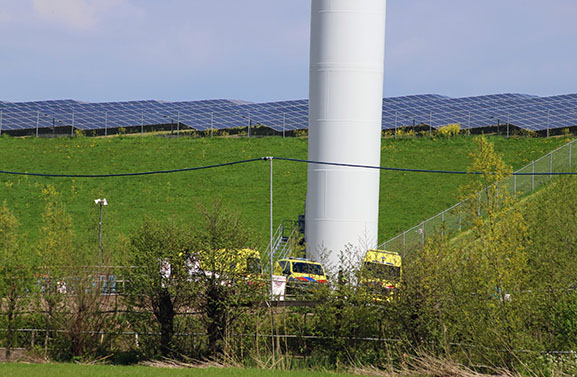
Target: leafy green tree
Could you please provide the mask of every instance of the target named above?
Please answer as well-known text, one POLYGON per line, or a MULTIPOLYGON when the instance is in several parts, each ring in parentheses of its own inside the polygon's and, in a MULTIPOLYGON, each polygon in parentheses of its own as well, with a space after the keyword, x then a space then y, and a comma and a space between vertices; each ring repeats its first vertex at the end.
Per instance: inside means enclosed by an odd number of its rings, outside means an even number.
POLYGON ((445 231, 435 239, 427 243, 422 250, 408 256, 405 260, 404 287, 401 302, 413 343, 424 345, 428 342, 442 345, 442 350, 447 354, 451 352, 451 343, 466 343, 484 347, 484 352, 473 354, 478 362, 495 362, 504 360, 507 366, 512 367, 517 358, 514 349, 526 349, 533 345, 527 334, 526 324, 531 312, 523 292, 529 290, 530 270, 527 251, 529 244, 527 219, 502 181, 511 174, 511 168, 506 166, 485 137, 476 138, 477 150, 471 154, 472 162, 469 171, 481 172, 475 179, 461 189, 464 216, 469 229, 456 235, 450 235, 445 231))
POLYGON ((37 248, 40 277, 40 284, 41 310, 45 315, 45 350, 47 354, 50 339, 54 334, 53 330, 57 327, 59 314, 61 311, 66 291, 66 278, 70 277, 67 273, 67 267, 71 266, 75 250, 73 246, 73 233, 72 220, 63 203, 60 195, 52 185, 46 185, 42 191, 45 202, 45 209, 42 215, 41 237, 38 243, 37 248))
POLYGON ((209 345, 209 351, 214 357, 222 354, 227 348, 226 340, 234 322, 242 313, 241 307, 254 300, 258 297, 262 299, 263 289, 268 288, 268 283, 248 284, 247 275, 235 268, 243 257, 238 251, 250 246, 251 238, 247 229, 240 219, 238 215, 225 208, 221 201, 214 201, 210 207, 201 207, 202 221, 191 233, 191 242, 192 248, 200 259, 200 268, 201 272, 198 276, 199 289, 198 302, 201 309, 208 336, 209 345))
POLYGON ((30 297, 30 290, 33 289, 33 271, 32 260, 25 254, 26 246, 22 240, 18 222, 16 218, 7 207, 5 202, 0 208, 0 295, 5 312, 7 329, 4 334, 6 339, 5 348, 5 355, 7 360, 10 360, 11 351, 15 344, 17 326, 22 316, 20 310, 28 304, 30 297))
POLYGON ((133 234, 129 251, 129 259, 131 266, 127 268, 125 277, 128 281, 127 290, 127 302, 129 306, 136 310, 152 312, 160 332, 160 339, 159 350, 161 355, 166 357, 178 355, 174 340, 175 324, 175 318, 178 312, 191 307, 195 301, 195 287, 188 272, 184 257, 188 252, 188 246, 183 229, 171 223, 164 223, 148 217, 139 229, 133 234))
MULTIPOLYGON (((463 198, 468 205, 468 218, 472 226, 469 233, 457 238, 453 243, 450 264, 454 265, 453 271, 448 277, 451 289, 448 293, 452 303, 461 302, 458 306, 451 307, 451 323, 459 325, 453 328, 453 334, 467 334, 470 340, 498 349, 512 350, 527 347, 523 334, 525 333, 524 314, 527 308, 524 298, 520 293, 530 288, 528 284, 529 271, 527 249, 529 243, 527 222, 523 213, 503 182, 511 173, 512 169, 506 165, 485 137, 477 138, 477 151, 473 156, 473 161, 469 170, 482 172, 478 179, 464 188, 463 198)), ((506 361, 510 367, 515 357, 512 352, 507 352, 506 361)))

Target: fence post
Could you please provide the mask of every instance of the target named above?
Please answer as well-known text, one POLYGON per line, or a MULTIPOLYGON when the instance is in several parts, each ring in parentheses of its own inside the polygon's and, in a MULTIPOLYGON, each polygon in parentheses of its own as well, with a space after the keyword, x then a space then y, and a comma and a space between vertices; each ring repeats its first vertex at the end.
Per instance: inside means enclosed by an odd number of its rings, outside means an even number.
POLYGON ((441 223, 442 221, 441 228, 441 233, 444 237, 444 231, 445 215, 445 211, 442 211, 441 216, 441 223))
POLYGON ((283 139, 285 138, 285 134, 286 118, 286 114, 287 113, 283 112, 283 116, 282 131, 283 139))
POLYGON ((142 110, 141 115, 141 134, 145 133, 144 132, 144 113, 142 110))
POLYGON ((479 193, 478 202, 477 214, 480 218, 481 214, 481 196, 479 193))
POLYGON ((433 135, 432 134, 432 112, 430 112, 430 119, 429 132, 429 136, 433 135))
POLYGON ((550 153, 550 160, 549 169, 550 167, 549 171, 550 175, 549 173, 549 179, 553 178, 551 173, 553 172, 553 153, 550 153))
POLYGON ((36 129, 36 135, 34 136, 39 137, 39 123, 40 113, 41 112, 37 111, 36 129))
POLYGON ((108 130, 107 132, 108 114, 107 116, 108 111, 105 111, 105 136, 107 136, 108 130))
POLYGON ((75 114, 73 110, 72 112, 72 120, 71 124, 72 122, 71 129, 71 137, 74 137, 74 122, 75 118, 74 120, 75 114))
POLYGON ((459 209, 458 224, 458 228, 460 232, 462 229, 462 218, 460 208, 459 209))
POLYGON ((422 222, 421 231, 421 235, 423 246, 425 242, 425 222, 422 222))
POLYGON ((534 190, 534 179, 535 167, 534 165, 535 161, 532 162, 532 166, 531 183, 531 192, 535 191, 534 190))
POLYGON ((571 169, 572 165, 572 146, 573 142, 569 143, 569 159, 568 163, 569 165, 569 169, 571 169))
POLYGON ((180 111, 178 111, 177 114, 177 138, 179 137, 180 129, 180 111))
POLYGON ((406 245, 406 231, 403 231, 402 238, 402 243, 403 249, 406 245))

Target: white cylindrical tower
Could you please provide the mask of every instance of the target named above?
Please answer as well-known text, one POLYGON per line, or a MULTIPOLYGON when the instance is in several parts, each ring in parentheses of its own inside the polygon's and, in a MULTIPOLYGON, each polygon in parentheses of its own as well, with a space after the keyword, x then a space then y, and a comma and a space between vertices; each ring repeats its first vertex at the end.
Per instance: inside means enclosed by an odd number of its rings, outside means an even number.
MULTIPOLYGON (((308 152, 309 160, 379 166, 380 162, 380 153, 384 60, 386 0, 312 0, 310 67, 309 118, 309 141, 308 152)), ((349 257, 360 257, 367 249, 377 247, 379 192, 379 170, 309 164, 305 220, 307 248, 307 255, 314 260, 327 262, 329 270, 336 271, 340 262, 341 251, 346 251, 349 257)))

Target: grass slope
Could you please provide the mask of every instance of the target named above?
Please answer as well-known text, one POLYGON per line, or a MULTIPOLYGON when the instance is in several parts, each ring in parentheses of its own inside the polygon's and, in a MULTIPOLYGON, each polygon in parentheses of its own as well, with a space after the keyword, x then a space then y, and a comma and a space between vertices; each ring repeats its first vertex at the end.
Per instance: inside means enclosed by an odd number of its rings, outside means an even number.
MULTIPOLYGON (((29 177, 0 174, 0 201, 4 201, 18 217, 31 242, 39 237, 43 207, 42 186, 53 184, 63 196, 71 213, 79 239, 91 243, 97 240, 98 208, 92 200, 106 196, 110 204, 104 211, 104 243, 112 248, 138 225, 146 215, 188 223, 193 228, 199 217, 199 204, 209 204, 215 199, 221 199, 238 213, 254 232, 257 247, 262 247, 268 238, 269 163, 265 160, 252 163, 197 171, 130 177, 104 178, 57 178, 29 177)), ((0 170, 69 174, 98 174, 136 172, 185 168, 269 156, 307 159, 307 138, 183 138, 175 139, 147 136, 143 137, 81 138, 70 139, 0 138, 0 170)), ((467 176, 420 173, 382 172, 379 233, 381 242, 454 204, 457 187, 471 178, 467 176)), ((382 166, 430 169, 465 170, 469 163, 468 154, 474 150, 473 137, 437 138, 382 139, 382 166)), ((274 165, 274 226, 284 219, 294 219, 303 212, 306 193, 306 164, 275 160, 274 165)), ((506 162, 518 168, 564 143, 565 139, 512 138, 492 137, 496 150, 503 155, 506 162)))

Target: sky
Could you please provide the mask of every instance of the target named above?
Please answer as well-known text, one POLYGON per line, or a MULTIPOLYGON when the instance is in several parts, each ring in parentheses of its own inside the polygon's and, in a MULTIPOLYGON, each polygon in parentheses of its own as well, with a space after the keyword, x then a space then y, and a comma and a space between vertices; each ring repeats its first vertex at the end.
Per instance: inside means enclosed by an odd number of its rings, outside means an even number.
MULTIPOLYGON (((171 101, 186 101, 217 98, 237 99, 256 102, 303 99, 308 97, 310 0, 0 0, 0 101, 25 101, 59 99, 72 99, 93 102, 153 99, 171 101)), ((458 97, 499 93, 523 93, 544 96, 577 92, 577 0, 388 0, 387 8, 385 75, 383 95, 387 97, 429 93, 458 97)))

